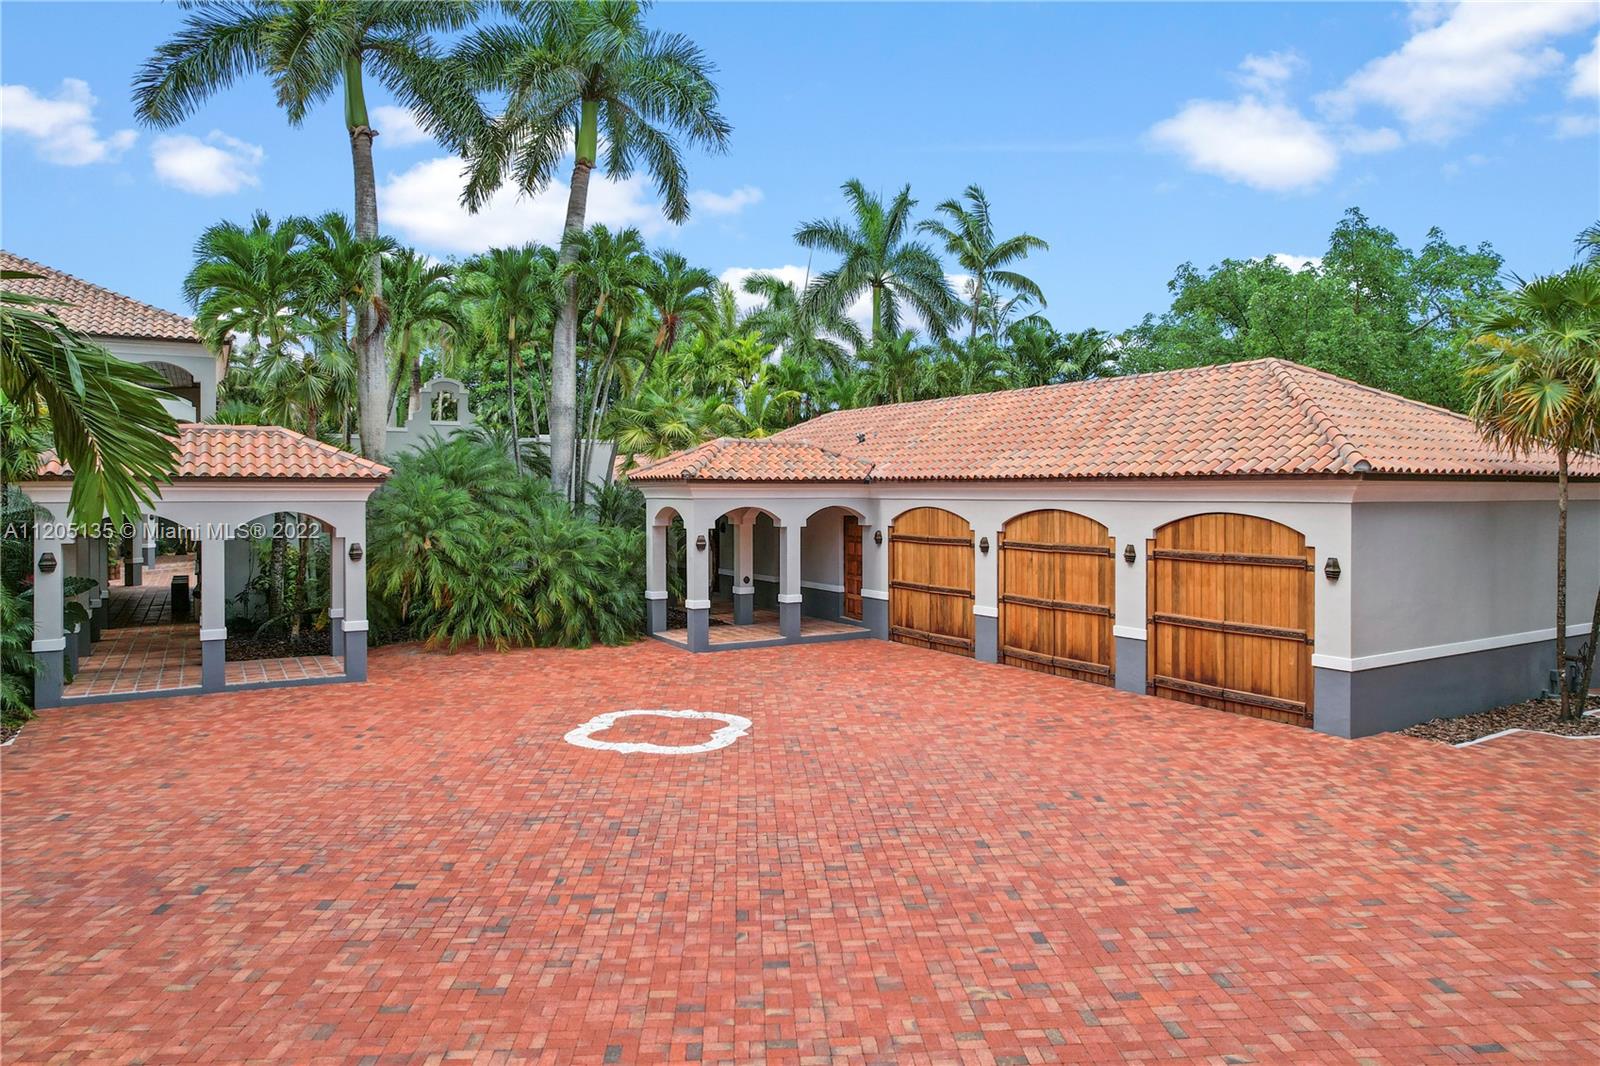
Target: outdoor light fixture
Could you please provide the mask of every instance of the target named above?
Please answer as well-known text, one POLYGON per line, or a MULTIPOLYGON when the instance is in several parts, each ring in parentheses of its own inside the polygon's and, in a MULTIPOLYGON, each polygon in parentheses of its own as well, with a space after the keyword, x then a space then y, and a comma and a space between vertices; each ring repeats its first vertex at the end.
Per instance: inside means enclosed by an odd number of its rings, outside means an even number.
POLYGON ((990 549, 990 543, 988 538, 985 536, 979 540, 979 548, 982 553, 986 555, 990 549))
POLYGON ((706 550, 707 544, 707 539, 703 534, 696 537, 695 546, 698 551, 702 551, 706 550))
POLYGON ((1123 554, 1123 558, 1127 564, 1131 565, 1135 563, 1137 558, 1137 553, 1134 545, 1130 543, 1125 546, 1123 554))
POLYGON ((881 546, 883 542, 883 532, 880 530, 876 530, 873 535, 874 544, 881 546))
POLYGON ((1323 570, 1326 578, 1331 582, 1336 582, 1341 575, 1342 571, 1339 561, 1336 557, 1328 557, 1325 563, 1323 570))
POLYGON ((358 562, 363 558, 364 552, 360 542, 352 543, 348 551, 348 556, 351 561, 358 562))
POLYGON ((47 551, 40 555, 38 562, 38 568, 41 573, 48 574, 53 573, 57 567, 57 560, 54 554, 47 551))

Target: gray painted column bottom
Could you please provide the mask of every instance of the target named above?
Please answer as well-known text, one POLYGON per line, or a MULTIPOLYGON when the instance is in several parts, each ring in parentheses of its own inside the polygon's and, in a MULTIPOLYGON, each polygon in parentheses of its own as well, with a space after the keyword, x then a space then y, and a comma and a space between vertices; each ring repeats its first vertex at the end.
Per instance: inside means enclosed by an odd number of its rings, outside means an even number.
POLYGON ((156 565, 157 555, 157 549, 156 545, 150 545, 143 550, 144 560, 144 565, 148 567, 152 567, 156 565))
POLYGON ((126 564, 126 570, 125 587, 136 587, 142 585, 143 563, 137 559, 131 559, 126 564))
POLYGON ((206 692, 219 691, 225 687, 226 681, 225 661, 226 649, 226 638, 201 639, 201 689, 206 692))
POLYGON ((330 623, 330 654, 335 657, 341 657, 345 654, 346 642, 346 635, 342 627, 343 618, 331 618, 330 623))
POLYGON ((705 651, 709 649, 709 608, 692 608, 686 610, 689 650, 694 652, 705 651))
POLYGON ((801 635, 802 603, 796 602, 779 602, 778 607, 780 636, 786 640, 798 640, 801 635))
POLYGON ((80 622, 76 627, 73 635, 69 639, 72 644, 74 659, 74 670, 76 671, 77 665, 90 654, 92 647, 92 637, 87 624, 80 622))
POLYGON ((345 679, 351 681, 365 681, 367 677, 367 632, 362 630, 344 632, 344 659, 345 679))
POLYGON ((64 651, 35 652, 34 699, 34 708, 41 709, 60 706, 64 685, 64 651))
POLYGON ((1115 688, 1122 691, 1144 694, 1147 690, 1147 648, 1145 639, 1115 636, 1116 664, 1115 688))
POLYGON ((647 603, 647 617, 648 633, 661 633, 667 629, 667 601, 663 598, 648 598, 647 603))
POLYGON ((748 625, 753 622, 754 606, 754 588, 736 588, 732 590, 733 620, 736 625, 748 625))
POLYGON ((88 608, 89 622, 89 632, 91 643, 102 639, 105 627, 106 615, 108 615, 108 607, 97 604, 88 608))
POLYGON ((977 661, 997 664, 999 660, 998 637, 998 618, 979 614, 974 616, 974 656, 977 661))
POLYGON ((889 640, 889 617, 887 600, 863 596, 862 605, 862 623, 876 639, 889 640))

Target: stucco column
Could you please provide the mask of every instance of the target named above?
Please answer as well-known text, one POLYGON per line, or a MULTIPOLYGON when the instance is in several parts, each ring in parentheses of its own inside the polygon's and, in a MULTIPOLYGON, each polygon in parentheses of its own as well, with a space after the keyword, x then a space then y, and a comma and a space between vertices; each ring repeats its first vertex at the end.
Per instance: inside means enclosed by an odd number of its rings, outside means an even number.
POLYGON ((803 596, 801 590, 801 538, 804 522, 786 522, 780 529, 780 556, 778 606, 780 635, 786 640, 796 640, 800 639, 803 596))
POLYGON ((46 522, 35 523, 34 551, 33 636, 31 647, 36 666, 34 685, 36 709, 60 705, 64 681, 64 663, 67 643, 63 628, 63 579, 66 566, 60 540, 41 536, 46 522), (49 573, 40 565, 48 558, 49 573))
MULTIPOLYGON (((75 536, 69 541, 64 543, 64 548, 70 561, 69 575, 75 577, 92 577, 92 572, 89 562, 89 551, 87 537, 75 536)), ((90 623, 80 621, 74 625, 71 637, 73 641, 73 667, 75 672, 78 664, 92 652, 92 632, 90 623)), ((71 597, 91 619, 93 615, 92 592, 84 591, 71 597)))
POLYGON ((142 554, 144 566, 154 566, 157 558, 157 522, 154 516, 146 516, 140 524, 140 542, 135 548, 142 554))
POLYGON ((734 553, 731 589, 735 625, 747 625, 753 622, 754 588, 753 569, 755 517, 752 515, 730 525, 734 538, 734 553))
POLYGON ((201 529, 204 535, 198 544, 199 588, 201 602, 199 635, 201 650, 201 686, 203 691, 220 691, 226 684, 226 641, 227 635, 225 609, 226 604, 225 541, 212 533, 221 531, 208 528, 201 529))
POLYGON ((709 649, 709 578, 710 539, 716 533, 709 529, 691 512, 685 516, 687 568, 685 605, 687 618, 689 646, 691 651, 703 651, 709 649))
POLYGON ((888 545, 886 525, 867 525, 864 521, 860 529, 863 538, 862 559, 862 623, 877 639, 889 639, 888 545))
POLYGON ((666 613, 668 593, 667 568, 669 523, 654 522, 646 531, 646 584, 645 595, 647 610, 647 631, 651 633, 665 632, 667 625, 666 613))
POLYGON ((142 585, 144 561, 142 549, 142 522, 134 522, 124 542, 126 554, 124 561, 125 568, 124 579, 124 587, 136 587, 142 585))
POLYGON ((94 576, 98 584, 92 595, 94 604, 92 615, 94 639, 100 640, 109 624, 110 542, 104 535, 93 538, 91 548, 95 570, 94 576))
POLYGON ((368 622, 367 610, 365 514, 350 534, 344 552, 344 604, 345 616, 342 622, 344 638, 344 666, 346 680, 365 681, 367 677, 367 644, 368 622))
POLYGON ((336 657, 342 657, 345 653, 345 636, 342 624, 345 617, 345 599, 346 591, 344 587, 347 544, 345 538, 330 534, 330 599, 328 608, 331 654, 336 657))
POLYGON ((974 656, 977 661, 998 663, 998 567, 1000 530, 986 532, 979 528, 974 546, 975 555, 974 586, 974 656), (988 552, 983 551, 982 545, 987 540, 988 552))

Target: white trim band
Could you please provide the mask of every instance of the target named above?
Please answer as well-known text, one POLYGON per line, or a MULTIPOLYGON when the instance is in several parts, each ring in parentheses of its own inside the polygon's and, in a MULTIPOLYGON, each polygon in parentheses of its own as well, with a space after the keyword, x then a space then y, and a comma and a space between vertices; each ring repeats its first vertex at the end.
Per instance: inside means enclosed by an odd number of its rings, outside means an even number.
POLYGON ((345 610, 342 608, 328 608, 328 615, 330 619, 343 618, 345 614, 345 610))
POLYGON ((846 591, 843 585, 838 585, 818 582, 806 581, 802 580, 801 584, 802 588, 809 588, 814 590, 838 593, 842 594, 846 591))
POLYGON ((878 600, 887 600, 889 597, 886 591, 873 589, 863 588, 861 594, 864 598, 868 598, 878 600))
POLYGON ((644 594, 645 599, 650 600, 665 600, 669 597, 667 591, 646 590, 644 594))
MULTIPOLYGON (((1316 654, 1312 655, 1312 666, 1320 668, 1348 672, 1354 672, 1523 645, 1554 640, 1555 628, 1551 628, 1396 651, 1352 658, 1316 654)), ((1568 636, 1583 636, 1591 628, 1588 622, 1568 626, 1568 636)))
POLYGON ((359 632, 364 632, 368 631, 368 620, 362 619, 353 620, 347 619, 342 622, 342 629, 344 633, 359 632))
POLYGON ((731 595, 754 595, 756 591, 753 586, 736 586, 731 589, 731 595))
POLYGON ((1117 625, 1113 625, 1113 632, 1114 636, 1140 640, 1147 640, 1146 629, 1139 627, 1117 625))
POLYGON ((709 610, 712 602, 708 599, 685 599, 685 610, 709 610))
POLYGON ((56 652, 65 650, 66 642, 64 637, 36 639, 31 644, 30 650, 34 653, 56 652))
POLYGON ((227 631, 226 627, 208 629, 202 628, 199 632, 200 640, 203 642, 210 641, 225 640, 227 636, 227 631))
POLYGON ((974 605, 973 612, 975 616, 983 617, 998 618, 998 608, 981 605, 974 605))
POLYGON ((800 594, 780 594, 777 597, 777 602, 781 604, 799 604, 803 602, 803 596, 800 594))

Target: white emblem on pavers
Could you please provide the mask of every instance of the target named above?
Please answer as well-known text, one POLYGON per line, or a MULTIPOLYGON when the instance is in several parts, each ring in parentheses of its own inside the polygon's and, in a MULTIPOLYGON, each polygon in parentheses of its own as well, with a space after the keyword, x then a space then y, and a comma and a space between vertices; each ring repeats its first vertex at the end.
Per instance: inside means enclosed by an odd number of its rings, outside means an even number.
POLYGON ((751 720, 738 715, 690 710, 634 709, 603 713, 568 732, 564 738, 566 742, 584 748, 631 753, 666 754, 686 754, 708 752, 728 746, 751 729, 751 720), (645 742, 612 742, 594 739, 594 734, 604 732, 622 718, 645 716, 684 719, 716 720, 724 723, 706 742, 690 745, 663 745, 645 742))

